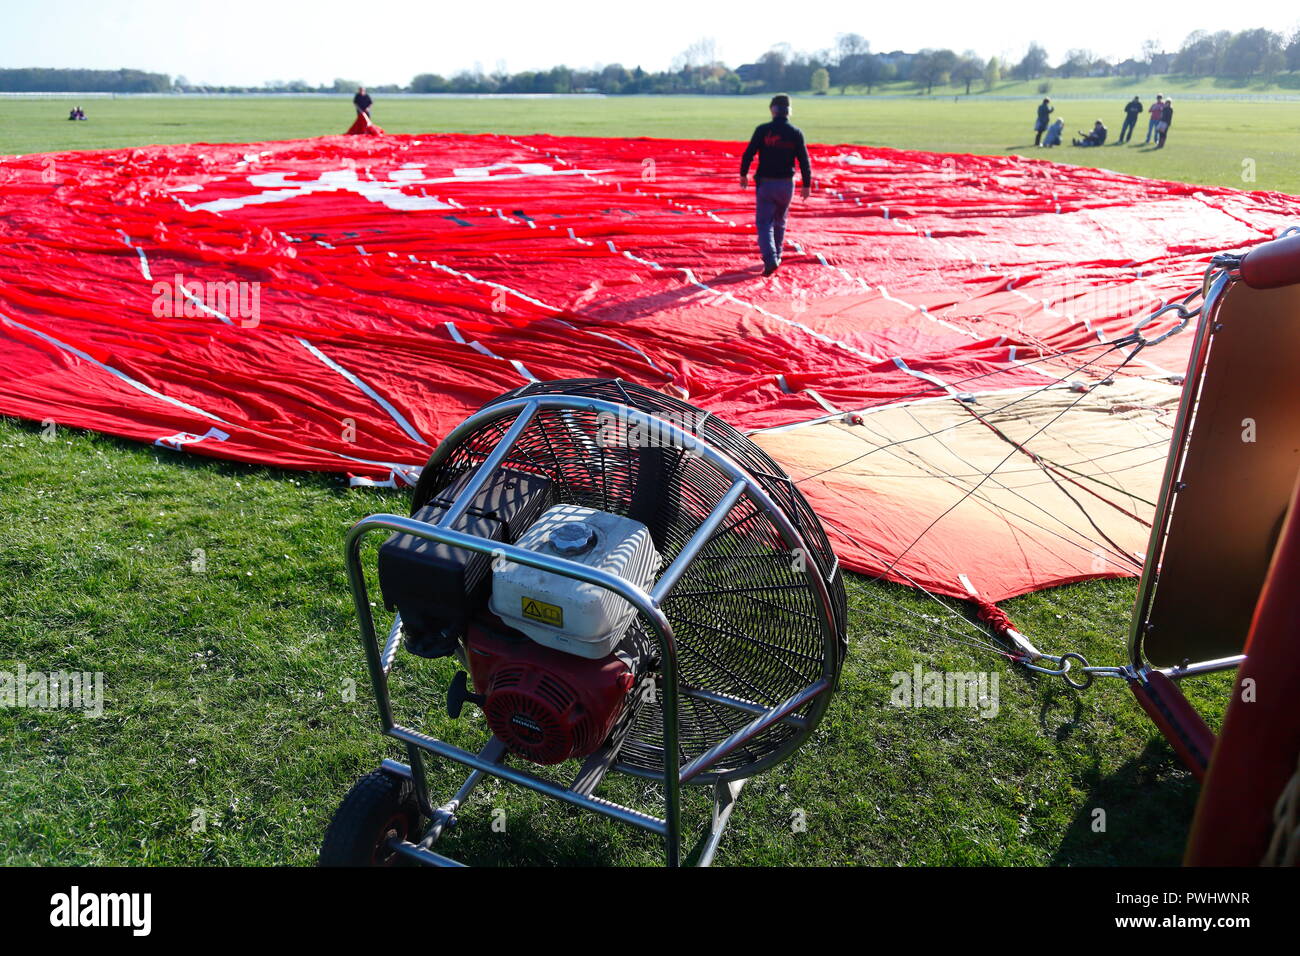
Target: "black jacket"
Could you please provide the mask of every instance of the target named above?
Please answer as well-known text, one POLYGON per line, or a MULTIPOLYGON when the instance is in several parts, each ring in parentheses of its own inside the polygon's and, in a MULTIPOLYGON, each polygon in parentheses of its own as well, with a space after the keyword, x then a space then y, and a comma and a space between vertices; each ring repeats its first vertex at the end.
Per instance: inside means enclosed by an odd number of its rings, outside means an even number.
POLYGON ((372 98, 367 94, 356 94, 353 101, 358 112, 368 112, 373 102, 372 98))
POLYGON ((785 118, 778 118, 771 122, 759 125, 755 130, 741 160, 741 175, 746 176, 754 156, 758 155, 758 167, 755 174, 755 180, 791 179, 794 174, 794 166, 797 159, 800 166, 803 185, 811 184, 811 171, 809 158, 803 134, 785 118))
POLYGON ((1125 107, 1125 112, 1129 117, 1134 119, 1143 112, 1143 106, 1139 100, 1132 100, 1125 107))

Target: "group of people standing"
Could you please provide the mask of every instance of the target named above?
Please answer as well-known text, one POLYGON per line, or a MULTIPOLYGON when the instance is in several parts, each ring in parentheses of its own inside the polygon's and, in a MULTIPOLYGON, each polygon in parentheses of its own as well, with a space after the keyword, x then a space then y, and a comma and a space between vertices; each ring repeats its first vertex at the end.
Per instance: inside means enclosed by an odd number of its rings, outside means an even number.
MULTIPOLYGON (((1131 140, 1139 118, 1145 111, 1148 115, 1149 122, 1145 146, 1155 141, 1157 150, 1164 147, 1173 116, 1172 100, 1158 94, 1149 109, 1144 107, 1139 96, 1135 96, 1124 107, 1125 116, 1115 145, 1121 145, 1131 140)), ((1034 145, 1046 147, 1060 145, 1065 121, 1058 116, 1053 122, 1052 115, 1055 111, 1050 99, 1045 97, 1037 108, 1034 145)), ((1079 131, 1078 137, 1072 140, 1072 145, 1084 147, 1104 145, 1108 136, 1108 131, 1102 119, 1098 118, 1090 131, 1079 131)))
MULTIPOLYGON (((1144 145, 1150 144, 1154 140, 1158 149, 1164 147, 1168 131, 1173 119, 1173 110, 1172 99, 1168 99, 1158 94, 1154 103, 1145 111, 1149 118, 1148 128, 1144 145)), ((1140 99, 1136 94, 1125 107, 1125 117, 1118 142, 1123 143, 1131 140, 1139 118, 1145 110, 1140 99)))

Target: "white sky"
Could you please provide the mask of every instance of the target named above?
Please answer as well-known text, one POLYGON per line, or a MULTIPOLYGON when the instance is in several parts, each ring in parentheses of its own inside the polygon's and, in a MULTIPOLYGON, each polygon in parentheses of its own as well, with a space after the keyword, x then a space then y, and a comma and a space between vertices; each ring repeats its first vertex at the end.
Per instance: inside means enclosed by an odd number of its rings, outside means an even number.
POLYGON ((832 0, 811 4, 754 0, 574 0, 548 3, 525 0, 484 0, 480 2, 317 0, 299 3, 258 0, 37 0, 7 5, 0 23, 0 66, 138 68, 215 84, 252 85, 271 80, 304 80, 314 85, 342 77, 370 84, 405 83, 421 71, 449 75, 466 68, 525 70, 564 64, 581 68, 615 62, 655 70, 670 66, 675 55, 700 38, 713 38, 718 58, 732 66, 751 61, 779 42, 807 51, 831 47, 838 33, 863 33, 876 51, 940 46, 1017 59, 1031 40, 1043 44, 1055 64, 1069 48, 1081 47, 1114 60, 1137 54, 1144 39, 1154 38, 1173 51, 1189 31, 1266 27, 1289 34, 1300 19, 1300 7, 1282 0, 1257 0, 1239 5, 1210 0, 1144 3, 1139 0, 1085 0, 1079 4, 1038 0, 933 0, 905 3, 832 0))

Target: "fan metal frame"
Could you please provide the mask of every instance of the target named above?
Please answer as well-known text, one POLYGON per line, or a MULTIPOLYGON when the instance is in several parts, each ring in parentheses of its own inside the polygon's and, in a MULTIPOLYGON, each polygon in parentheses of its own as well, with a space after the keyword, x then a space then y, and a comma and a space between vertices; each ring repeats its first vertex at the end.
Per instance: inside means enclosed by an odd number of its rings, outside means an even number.
POLYGON ((439 445, 425 470, 439 467, 468 437, 510 417, 514 420, 436 525, 392 514, 377 514, 358 521, 346 536, 345 561, 383 732, 406 745, 409 765, 385 760, 382 770, 412 778, 422 811, 433 822, 419 843, 401 841, 393 849, 421 863, 452 866, 455 862, 429 849, 483 775, 491 775, 657 834, 663 838, 668 865, 681 863, 680 787, 685 784, 714 785, 714 820, 693 857, 703 866, 710 862, 744 780, 787 759, 818 726, 836 686, 844 651, 842 588, 837 562, 827 576, 818 560, 804 560, 800 569, 817 604, 822 651, 820 676, 772 707, 704 689, 679 686, 678 648, 673 625, 662 607, 686 571, 742 498, 762 510, 791 554, 811 555, 806 537, 756 476, 701 438, 675 423, 631 406, 583 394, 526 394, 501 397, 465 420, 439 445), (493 738, 478 755, 394 722, 388 680, 401 640, 400 617, 380 648, 360 556, 362 538, 376 530, 400 532, 551 572, 607 589, 632 604, 658 643, 663 753, 677 753, 680 697, 694 697, 753 717, 731 735, 685 763, 664 760, 661 774, 618 762, 616 748, 602 767, 590 768, 601 754, 592 755, 576 783, 569 787, 506 764, 504 751, 493 738), (615 575, 576 562, 453 530, 489 477, 501 467, 539 413, 565 411, 616 415, 707 462, 731 483, 727 491, 647 591, 615 575), (609 768, 662 782, 665 812, 661 818, 596 797, 591 793, 609 768), (472 767, 472 773, 450 803, 432 807, 422 757, 426 752, 472 767), (710 769, 778 723, 794 729, 760 759, 720 773, 710 769))

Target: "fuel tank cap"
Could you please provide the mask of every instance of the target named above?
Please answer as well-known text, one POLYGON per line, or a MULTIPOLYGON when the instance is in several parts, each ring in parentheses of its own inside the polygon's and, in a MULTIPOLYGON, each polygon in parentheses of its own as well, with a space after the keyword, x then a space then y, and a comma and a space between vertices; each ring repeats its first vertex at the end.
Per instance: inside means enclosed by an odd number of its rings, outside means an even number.
POLYGON ((552 530, 549 535, 549 541, 558 553, 567 556, 579 555, 589 550, 596 542, 596 533, 594 528, 586 522, 576 521, 562 524, 552 530))

